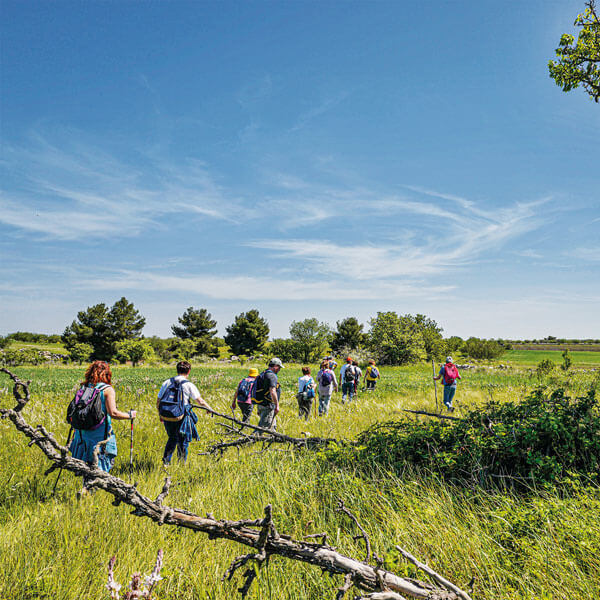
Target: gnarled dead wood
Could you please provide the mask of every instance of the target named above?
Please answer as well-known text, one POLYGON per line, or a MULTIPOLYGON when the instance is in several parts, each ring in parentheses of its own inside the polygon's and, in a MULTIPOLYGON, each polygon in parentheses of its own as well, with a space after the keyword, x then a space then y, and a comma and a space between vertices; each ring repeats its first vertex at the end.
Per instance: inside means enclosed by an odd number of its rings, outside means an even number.
MULTIPOLYGON (((454 591, 424 582, 400 577, 393 573, 340 553, 328 546, 319 543, 297 540, 277 532, 274 525, 271 506, 266 506, 264 519, 258 520, 230 521, 216 518, 210 515, 203 517, 182 509, 164 506, 164 502, 169 490, 170 482, 168 478, 156 500, 143 495, 132 485, 100 469, 96 466, 71 457, 67 448, 59 445, 52 434, 40 426, 35 428, 28 424, 21 414, 30 398, 29 382, 24 382, 5 369, 0 369, 13 379, 15 385, 13 391, 17 404, 13 409, 0 408, 0 417, 11 421, 17 430, 30 439, 33 445, 37 445, 50 462, 90 481, 88 485, 104 490, 114 497, 116 503, 125 503, 133 507, 132 514, 150 519, 160 524, 170 525, 208 534, 209 539, 227 539, 251 548, 255 551, 235 560, 226 574, 231 578, 237 569, 252 561, 262 564, 272 556, 279 556, 313 565, 333 575, 337 574, 348 577, 358 589, 365 590, 371 599, 391 598, 403 600, 403 596, 425 600, 471 600, 463 591, 460 596, 454 591), (377 596, 378 591, 388 596, 377 596)), ((240 590, 245 595, 254 579, 248 569, 244 575, 246 581, 240 590)))
POLYGON ((338 443, 337 439, 316 437, 295 438, 272 429, 262 428, 237 419, 236 418, 199 405, 191 405, 196 408, 201 409, 210 414, 235 424, 239 427, 235 428, 230 425, 223 423, 218 424, 225 430, 230 433, 236 433, 241 436, 234 440, 221 441, 213 444, 208 447, 206 452, 201 453, 211 455, 222 454, 227 450, 231 448, 238 448, 256 443, 269 444, 275 443, 288 445, 294 449, 310 449, 312 450, 324 447, 334 443, 338 443), (244 428, 250 429, 252 433, 243 433, 244 428))

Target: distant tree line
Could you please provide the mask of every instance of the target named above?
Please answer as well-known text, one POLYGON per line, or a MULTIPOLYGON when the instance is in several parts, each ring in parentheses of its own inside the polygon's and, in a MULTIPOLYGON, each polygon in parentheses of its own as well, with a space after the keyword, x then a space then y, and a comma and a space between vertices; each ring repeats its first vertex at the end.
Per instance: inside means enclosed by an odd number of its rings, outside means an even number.
MULTIPOLYGON (((228 357, 233 354, 242 360, 268 352, 290 362, 313 363, 329 353, 338 356, 351 355, 361 361, 373 358, 383 365, 399 365, 415 363, 425 360, 442 360, 448 353, 474 359, 491 359, 500 357, 511 345, 503 340, 485 340, 472 337, 466 340, 456 336, 444 338, 437 322, 423 314, 401 315, 392 311, 380 312, 368 322, 369 330, 354 317, 348 317, 336 322, 335 328, 313 317, 291 323, 288 338, 278 338, 269 343, 270 326, 255 308, 241 313, 226 328, 224 338, 217 337, 217 322, 206 308, 188 307, 171 327, 172 337, 166 339, 154 336, 145 338, 142 333, 146 320, 124 296, 110 307, 102 302, 79 312, 60 337, 72 361, 80 363, 94 359, 128 361, 136 365, 142 362, 157 360, 165 362, 200 357, 228 357)), ((21 332, 5 337, 31 342, 57 341, 58 336, 21 332)))

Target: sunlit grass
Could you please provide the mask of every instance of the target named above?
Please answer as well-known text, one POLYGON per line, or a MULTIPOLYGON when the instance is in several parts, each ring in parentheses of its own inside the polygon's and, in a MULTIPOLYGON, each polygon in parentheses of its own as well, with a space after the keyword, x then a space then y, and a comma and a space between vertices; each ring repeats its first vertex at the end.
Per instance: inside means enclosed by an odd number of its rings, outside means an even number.
MULTIPOLYGON (((217 437, 215 419, 200 414, 201 443, 192 444, 188 466, 173 465, 169 472, 175 482, 166 503, 202 514, 209 512, 220 518, 259 517, 266 503, 272 503, 278 530, 298 537, 328 531, 330 543, 347 553, 362 557, 364 550, 348 520, 333 509, 340 497, 368 529, 374 549, 400 574, 415 576, 414 568, 398 560, 392 549, 398 543, 463 587, 476 575, 475 598, 522 600, 597 598, 600 594, 600 495, 597 489, 576 489, 569 495, 520 496, 456 488, 430 478, 395 478, 383 473, 366 480, 350 472, 335 470, 313 453, 261 452, 259 447, 230 452, 218 460, 197 454, 217 437)), ((109 496, 101 492, 77 502, 75 494, 81 483, 69 473, 63 473, 56 498, 49 497, 56 474, 44 479, 47 460, 6 422, 0 423, 0 553, 2 569, 0 599, 45 598, 70 600, 103 597, 107 559, 117 553, 116 579, 126 581, 132 572, 152 566, 158 547, 165 550, 164 580, 156 587, 159 599, 234 598, 239 582, 221 582, 221 577, 232 559, 244 551, 239 546, 131 516, 128 506, 113 507, 109 496)), ((293 393, 300 368, 293 366, 282 372, 283 393, 279 429, 298 437, 306 433, 350 439, 376 421, 409 418, 402 408, 435 410, 435 399, 430 365, 383 370, 383 379, 376 393, 360 395, 357 402, 343 407, 337 394, 328 417, 299 420, 293 393)), ((155 498, 166 474, 160 463, 166 435, 155 415, 155 396, 161 381, 172 374, 171 369, 114 367, 117 402, 122 409, 136 408, 134 479, 143 493, 155 498)), ((15 368, 20 376, 33 379, 33 398, 24 415, 33 424, 43 423, 63 441, 69 432, 63 416, 83 368, 15 368)), ((275 558, 263 572, 249 597, 265 599, 334 598, 338 580, 325 577, 315 568, 275 558)), ((482 404, 491 396, 500 401, 519 398, 539 381, 526 370, 466 372, 457 396, 457 412, 482 404)), ((206 399, 219 411, 228 412, 235 385, 248 367, 199 364, 191 373, 206 399)), ((128 480, 129 423, 115 423, 120 453, 113 473, 128 480)), ((588 386, 593 374, 580 373, 562 381, 575 389, 588 386)), ((0 376, 0 404, 11 404, 9 380, 0 376)))

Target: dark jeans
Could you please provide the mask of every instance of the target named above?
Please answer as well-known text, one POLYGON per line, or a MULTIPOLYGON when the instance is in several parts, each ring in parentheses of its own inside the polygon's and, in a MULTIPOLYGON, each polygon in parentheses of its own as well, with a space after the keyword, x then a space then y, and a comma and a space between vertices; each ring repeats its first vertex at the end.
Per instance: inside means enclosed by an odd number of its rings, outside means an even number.
POLYGON ((298 393, 296 396, 298 402, 299 412, 298 416, 303 417, 308 420, 312 406, 313 402, 313 398, 307 398, 305 393, 298 393))
POLYGON ((376 380, 368 380, 367 378, 366 383, 366 389, 369 390, 374 390, 376 385, 376 380))
POLYGON ((189 442, 179 433, 181 421, 176 422, 164 421, 164 426, 167 433, 168 437, 163 456, 163 464, 170 464, 172 457, 176 447, 178 454, 178 458, 184 462, 185 462, 187 458, 189 442))
POLYGON ((238 402, 237 405, 242 413, 242 420, 244 423, 249 422, 251 415, 253 411, 253 404, 251 403, 238 402))

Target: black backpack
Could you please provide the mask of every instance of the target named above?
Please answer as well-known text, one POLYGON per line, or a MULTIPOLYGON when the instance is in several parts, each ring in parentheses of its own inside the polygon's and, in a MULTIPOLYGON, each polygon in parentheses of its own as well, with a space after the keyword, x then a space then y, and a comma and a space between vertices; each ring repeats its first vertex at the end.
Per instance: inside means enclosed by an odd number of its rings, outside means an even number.
POLYGON ((344 375, 344 379, 345 383, 353 383, 355 380, 355 368, 351 365, 349 365, 346 369, 344 375))
POLYGON ((74 429, 85 430, 95 430, 106 421, 106 416, 102 409, 102 392, 109 385, 103 384, 103 387, 92 386, 88 384, 81 387, 77 392, 67 408, 67 421, 74 429))

